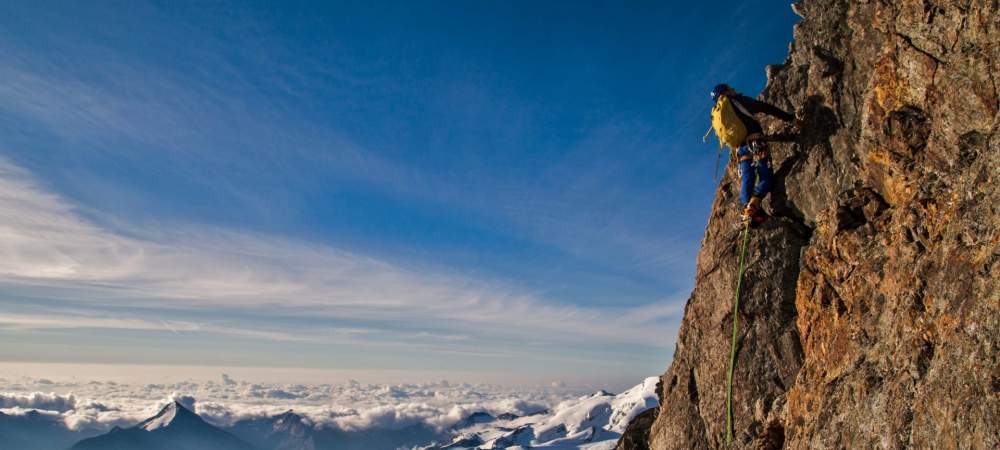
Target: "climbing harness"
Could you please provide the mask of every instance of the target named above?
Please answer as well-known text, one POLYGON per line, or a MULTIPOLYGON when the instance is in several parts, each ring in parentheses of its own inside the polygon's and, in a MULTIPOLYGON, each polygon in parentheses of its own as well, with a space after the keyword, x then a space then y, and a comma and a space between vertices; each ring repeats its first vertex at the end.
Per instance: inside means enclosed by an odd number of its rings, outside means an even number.
POLYGON ((744 263, 748 247, 750 224, 747 220, 743 233, 743 240, 742 247, 739 259, 739 268, 733 308, 733 328, 730 359, 728 372, 727 383, 726 413, 727 419, 727 446, 731 446, 733 441, 733 425, 732 404, 734 368, 736 360, 736 354, 740 292, 745 268, 744 263))

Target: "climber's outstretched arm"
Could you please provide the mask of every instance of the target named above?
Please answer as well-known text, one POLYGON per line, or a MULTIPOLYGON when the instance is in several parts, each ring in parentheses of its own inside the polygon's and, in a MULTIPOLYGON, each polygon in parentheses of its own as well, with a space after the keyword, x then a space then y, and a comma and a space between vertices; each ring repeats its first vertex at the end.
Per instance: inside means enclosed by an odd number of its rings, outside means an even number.
POLYGON ((794 121, 795 116, 771 104, 748 97, 744 97, 740 101, 747 110, 753 114, 763 113, 777 118, 788 123, 794 121))

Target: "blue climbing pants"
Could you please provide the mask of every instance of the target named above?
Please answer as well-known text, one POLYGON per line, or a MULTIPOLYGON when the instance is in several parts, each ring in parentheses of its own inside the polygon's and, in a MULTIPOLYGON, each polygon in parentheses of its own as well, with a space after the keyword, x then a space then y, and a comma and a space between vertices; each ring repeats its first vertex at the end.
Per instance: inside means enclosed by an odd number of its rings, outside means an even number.
POLYGON ((773 173, 769 156, 760 159, 754 160, 752 152, 748 146, 741 146, 737 153, 737 159, 746 156, 752 157, 748 160, 739 160, 739 172, 741 180, 740 200, 744 206, 749 203, 751 196, 756 196, 762 199, 770 192, 773 184, 773 173))

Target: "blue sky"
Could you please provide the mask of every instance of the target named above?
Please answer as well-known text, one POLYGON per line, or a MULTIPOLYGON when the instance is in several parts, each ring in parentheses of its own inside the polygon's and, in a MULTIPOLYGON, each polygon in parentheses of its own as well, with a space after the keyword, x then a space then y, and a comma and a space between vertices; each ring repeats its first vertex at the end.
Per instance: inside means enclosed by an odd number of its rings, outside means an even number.
POLYGON ((324 2, 54 2, 9 1, 0 6, 0 226, 10 239, 0 252, 0 360, 63 363, 162 364, 185 366, 288 367, 391 372, 439 371, 460 377, 523 382, 563 379, 632 383, 667 366, 714 190, 715 145, 701 143, 710 104, 707 93, 716 82, 726 81, 753 96, 765 85, 764 64, 783 62, 796 18, 785 3, 747 2, 324 2))

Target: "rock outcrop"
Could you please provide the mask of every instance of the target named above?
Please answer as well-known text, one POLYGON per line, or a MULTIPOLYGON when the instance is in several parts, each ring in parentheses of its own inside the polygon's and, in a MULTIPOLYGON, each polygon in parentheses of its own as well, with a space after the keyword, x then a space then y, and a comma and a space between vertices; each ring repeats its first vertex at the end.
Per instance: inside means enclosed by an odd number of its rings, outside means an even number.
MULTIPOLYGON (((806 125, 793 142, 771 145, 778 180, 766 206, 774 218, 752 234, 741 304, 734 395, 735 447, 759 449, 1000 448, 1000 131, 998 95, 1000 80, 1000 9, 996 0, 804 0, 792 6, 802 18, 785 64, 768 67, 769 82, 761 98, 801 114, 806 125)), ((686 307, 673 362, 662 378, 661 411, 649 431, 650 449, 704 449, 725 447, 725 394, 739 239, 736 175, 731 167, 719 187, 697 264, 696 284, 686 307)), ((779 123, 765 123, 773 134, 782 131, 779 123)))
POLYGON ((659 413, 659 407, 649 409, 636 416, 628 425, 626 429, 616 444, 615 450, 649 450, 649 433, 653 423, 656 419, 659 413))

